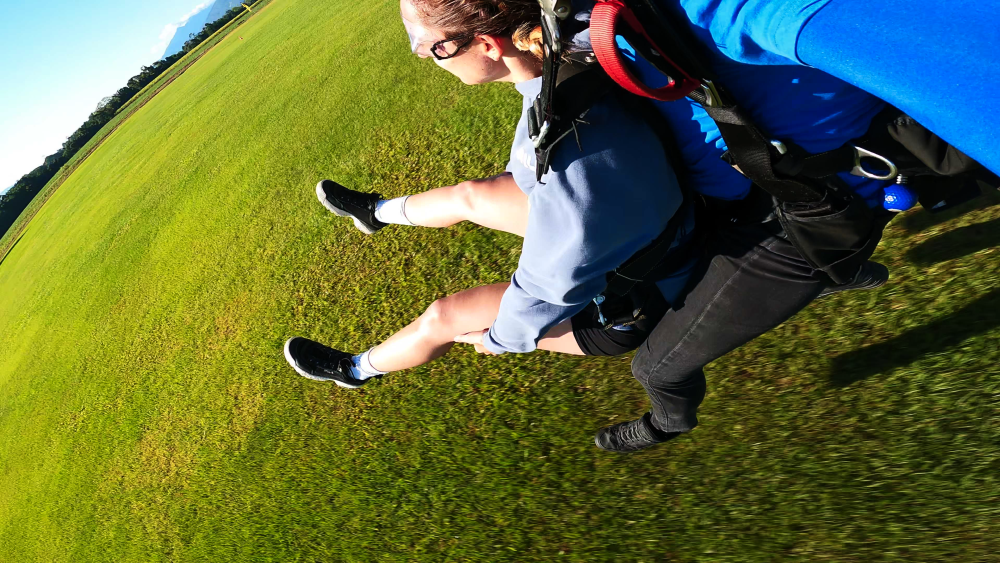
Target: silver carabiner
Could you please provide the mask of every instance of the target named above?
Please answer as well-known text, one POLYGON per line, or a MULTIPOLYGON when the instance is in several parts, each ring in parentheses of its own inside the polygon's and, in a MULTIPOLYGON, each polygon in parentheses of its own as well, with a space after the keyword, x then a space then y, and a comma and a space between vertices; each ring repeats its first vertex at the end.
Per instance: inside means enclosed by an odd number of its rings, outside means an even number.
POLYGON ((606 299, 603 294, 600 294, 593 299, 596 306, 598 314, 598 321, 603 327, 609 323, 603 314, 600 306, 604 303, 606 299))
POLYGON ((853 175, 875 180, 881 180, 885 181, 894 180, 898 175, 898 168, 893 162, 882 156, 866 149, 852 145, 855 150, 855 163, 854 168, 850 171, 853 175), (862 163, 862 158, 873 158, 885 164, 888 169, 887 173, 882 175, 865 170, 862 163))

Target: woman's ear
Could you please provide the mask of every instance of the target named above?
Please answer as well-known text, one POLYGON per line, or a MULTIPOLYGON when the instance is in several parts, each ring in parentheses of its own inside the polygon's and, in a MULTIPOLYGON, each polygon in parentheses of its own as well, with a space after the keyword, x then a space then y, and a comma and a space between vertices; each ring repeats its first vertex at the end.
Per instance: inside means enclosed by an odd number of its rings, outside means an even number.
POLYGON ((485 49, 484 53, 486 56, 494 61, 500 61, 500 60, 504 54, 504 41, 498 37, 490 35, 480 35, 478 37, 485 49))

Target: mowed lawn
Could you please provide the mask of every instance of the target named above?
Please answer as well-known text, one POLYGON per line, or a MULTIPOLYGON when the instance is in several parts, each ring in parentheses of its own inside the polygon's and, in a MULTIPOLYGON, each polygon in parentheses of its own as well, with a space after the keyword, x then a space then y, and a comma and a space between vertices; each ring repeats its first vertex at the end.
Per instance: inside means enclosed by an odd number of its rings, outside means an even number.
POLYGON ((1000 201, 995 195, 939 218, 915 211, 897 219, 877 257, 893 269, 893 281, 878 291, 826 298, 767 336, 711 365, 700 428, 668 445, 628 457, 600 452, 591 442, 597 428, 644 413, 646 397, 629 373, 629 358, 579 359, 545 353, 487 358, 463 349, 427 367, 396 373, 355 392, 304 380, 285 365, 280 346, 292 334, 360 351, 399 329, 436 298, 474 285, 506 280, 517 264, 519 240, 470 226, 438 231, 393 226, 369 238, 318 205, 312 188, 320 177, 395 196, 502 171, 521 101, 510 85, 471 88, 409 53, 395 0, 359 3, 342 0, 275 0, 126 122, 61 186, 0 265, 0 561, 878 561, 988 561, 1000 554, 1000 256, 1000 201))

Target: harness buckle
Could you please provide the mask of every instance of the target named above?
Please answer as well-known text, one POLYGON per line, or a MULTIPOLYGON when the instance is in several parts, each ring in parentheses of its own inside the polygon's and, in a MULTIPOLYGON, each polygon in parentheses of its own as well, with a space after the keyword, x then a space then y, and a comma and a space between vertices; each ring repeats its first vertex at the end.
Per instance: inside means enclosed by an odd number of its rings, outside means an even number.
POLYGON ((855 151, 855 163, 854 168, 850 171, 852 175, 863 177, 869 179, 887 181, 895 179, 898 175, 898 168, 892 161, 878 154, 858 146, 852 145, 855 151), (871 158, 880 161, 888 168, 888 172, 884 174, 879 174, 874 172, 870 172, 863 167, 862 158, 871 158))
POLYGON ((535 136, 529 136, 535 149, 539 149, 544 142, 551 127, 551 120, 545 120, 541 125, 538 134, 535 136))
POLYGON ((598 322, 606 328, 610 326, 609 322, 604 315, 601 309, 601 304, 605 302, 606 298, 603 294, 600 294, 593 299, 596 306, 598 314, 598 322))
POLYGON ((711 80, 703 79, 701 82, 701 88, 706 99, 702 105, 706 107, 716 107, 721 104, 721 97, 715 85, 711 80))
POLYGON ((550 13, 559 19, 564 20, 571 14, 571 2, 568 0, 540 0, 539 2, 544 13, 550 13))

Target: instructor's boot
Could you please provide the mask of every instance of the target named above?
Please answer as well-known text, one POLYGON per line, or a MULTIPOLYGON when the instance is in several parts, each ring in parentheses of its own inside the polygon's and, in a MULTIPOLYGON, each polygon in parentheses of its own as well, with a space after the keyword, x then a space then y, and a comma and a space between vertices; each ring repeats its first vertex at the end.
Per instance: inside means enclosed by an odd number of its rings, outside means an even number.
POLYGON ((321 180, 316 187, 316 193, 319 200, 327 209, 339 216, 351 217, 356 227, 366 234, 373 234, 387 225, 375 217, 376 206, 381 197, 378 193, 364 193, 349 189, 331 180, 321 180))
POLYGON ((877 288, 882 286, 889 280, 889 271, 887 267, 877 262, 868 261, 861 266, 858 273, 852 281, 845 284, 832 286, 825 289, 819 294, 818 298, 824 297, 831 294, 851 290, 868 290, 877 288))
POLYGON ((660 431, 651 424, 651 413, 647 413, 639 419, 617 424, 602 429, 595 435, 595 445, 602 450, 624 453, 638 451, 672 439, 681 434, 680 432, 672 432, 668 433, 660 431))

